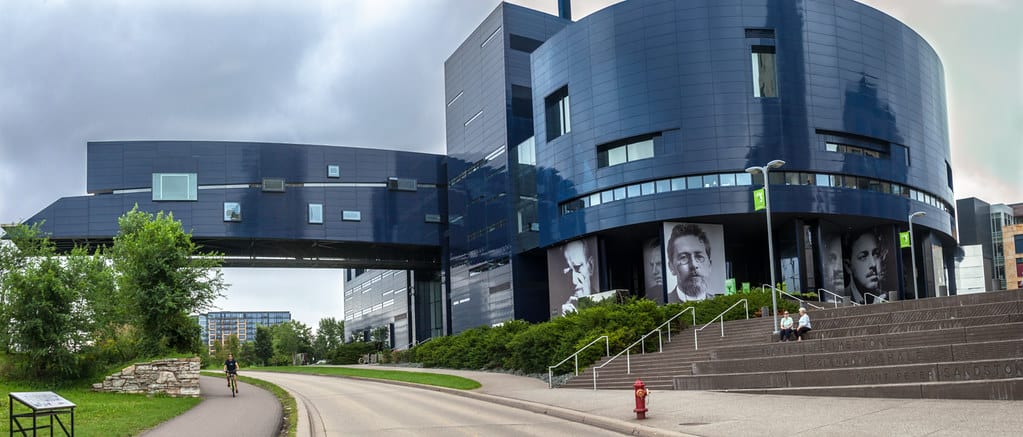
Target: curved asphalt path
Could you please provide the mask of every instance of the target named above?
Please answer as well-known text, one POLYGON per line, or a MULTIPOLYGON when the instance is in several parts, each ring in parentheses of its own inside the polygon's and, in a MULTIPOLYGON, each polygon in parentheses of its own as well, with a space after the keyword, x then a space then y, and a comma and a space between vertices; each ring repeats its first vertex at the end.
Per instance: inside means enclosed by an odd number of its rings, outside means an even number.
POLYGON ((266 372, 250 372, 251 376, 269 381, 291 392, 306 414, 300 413, 299 423, 308 422, 308 435, 315 437, 359 435, 416 436, 533 436, 568 435, 608 436, 621 434, 579 423, 507 406, 456 395, 441 391, 355 379, 266 372))
POLYGON ((202 402, 186 412, 142 434, 146 437, 167 437, 234 436, 277 436, 282 418, 281 405, 273 394, 258 387, 239 381, 239 391, 237 397, 232 397, 225 378, 200 376, 200 389, 202 402))

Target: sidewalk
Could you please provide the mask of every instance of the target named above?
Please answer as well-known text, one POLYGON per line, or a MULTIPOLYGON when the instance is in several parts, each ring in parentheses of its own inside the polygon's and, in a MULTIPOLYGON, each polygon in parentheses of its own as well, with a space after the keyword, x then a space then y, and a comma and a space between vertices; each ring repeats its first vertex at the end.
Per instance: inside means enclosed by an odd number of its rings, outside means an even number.
POLYGON ((186 412, 142 434, 143 437, 218 436, 274 436, 278 434, 282 418, 281 405, 273 394, 258 387, 238 381, 239 391, 237 397, 233 398, 224 378, 200 376, 200 387, 202 402, 186 412))
POLYGON ((804 434, 836 436, 884 435, 889 436, 1001 436, 1018 435, 1023 426, 1023 401, 1003 401, 849 398, 741 394, 694 391, 654 391, 648 399, 647 420, 635 420, 633 390, 610 390, 548 389, 546 383, 534 378, 486 372, 363 365, 354 367, 443 373, 466 377, 481 382, 482 388, 468 392, 453 390, 464 396, 474 397, 635 435, 689 435, 712 436, 763 435, 793 435, 804 434))

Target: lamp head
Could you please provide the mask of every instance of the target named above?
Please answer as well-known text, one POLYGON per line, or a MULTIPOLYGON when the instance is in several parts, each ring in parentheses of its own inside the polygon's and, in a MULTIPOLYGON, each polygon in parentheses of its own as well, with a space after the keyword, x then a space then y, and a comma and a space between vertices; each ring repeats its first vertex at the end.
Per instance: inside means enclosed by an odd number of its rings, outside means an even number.
POLYGON ((767 165, 768 168, 778 168, 784 165, 786 161, 780 160, 771 160, 767 165))
POLYGON ((745 168, 745 172, 752 174, 757 174, 761 172, 763 168, 756 166, 752 166, 746 169, 745 168))
POLYGON ((925 216, 926 214, 926 212, 920 211, 916 211, 918 212, 913 212, 910 216, 910 218, 925 216))

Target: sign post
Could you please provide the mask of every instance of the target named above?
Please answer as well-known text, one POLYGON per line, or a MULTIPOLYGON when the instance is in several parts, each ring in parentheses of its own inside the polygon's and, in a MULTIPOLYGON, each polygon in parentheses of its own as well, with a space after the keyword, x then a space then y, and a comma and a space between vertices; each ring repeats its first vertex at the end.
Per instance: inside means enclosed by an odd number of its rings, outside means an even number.
POLYGON ((29 436, 28 431, 32 431, 32 436, 36 435, 37 430, 50 429, 50 435, 53 435, 54 425, 54 418, 66 436, 74 437, 74 412, 75 404, 52 392, 10 392, 9 397, 9 427, 11 437, 17 432, 24 436, 29 436), (14 414, 14 400, 32 410, 31 412, 14 414), (60 415, 65 413, 70 414, 70 430, 62 421, 60 415), (19 419, 32 418, 31 428, 26 428, 19 419), (50 423, 46 425, 38 424, 38 418, 50 417, 50 423))

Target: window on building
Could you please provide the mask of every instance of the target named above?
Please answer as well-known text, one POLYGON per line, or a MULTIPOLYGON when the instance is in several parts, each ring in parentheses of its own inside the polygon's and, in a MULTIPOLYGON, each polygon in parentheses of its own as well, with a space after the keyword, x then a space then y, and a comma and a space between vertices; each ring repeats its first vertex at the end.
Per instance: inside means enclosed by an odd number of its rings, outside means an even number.
POLYGON ((311 203, 308 206, 308 223, 313 224, 323 224, 323 204, 311 203))
POLYGON ((567 85, 556 91, 545 98, 545 111, 547 131, 547 140, 551 141, 571 131, 570 102, 567 85))
POLYGON ((241 210, 240 203, 236 202, 224 202, 224 222, 241 222, 241 210))
POLYGON ((425 217, 425 222, 430 223, 440 223, 441 221, 441 216, 438 214, 426 214, 425 217))
POLYGON ((772 98, 778 96, 777 87, 775 52, 775 46, 754 45, 751 49, 752 55, 752 65, 753 77, 754 97, 763 98, 772 98))
POLYGON ((387 182, 387 186, 389 190, 396 191, 417 191, 417 181, 416 179, 389 177, 387 182))
POLYGON ((197 201, 197 173, 152 173, 152 201, 197 201))
POLYGON ((328 165, 327 168, 327 176, 331 178, 339 178, 340 176, 340 170, 339 165, 328 165))
POLYGON ((282 178, 263 178, 262 183, 262 192, 285 192, 285 180, 282 178))
POLYGON ((1014 238, 1015 253, 1018 254, 1023 254, 1023 234, 1019 234, 1021 235, 1015 235, 1014 238))
POLYGON ((654 138, 658 135, 646 135, 606 144, 597 147, 598 167, 602 168, 654 157, 654 138))
POLYGON ((862 147, 831 142, 826 142, 825 146, 825 150, 831 152, 836 152, 857 155, 866 156, 874 158, 888 158, 888 154, 880 151, 862 147))
POLYGON ((348 210, 342 212, 342 221, 361 221, 361 211, 346 211, 348 210))

